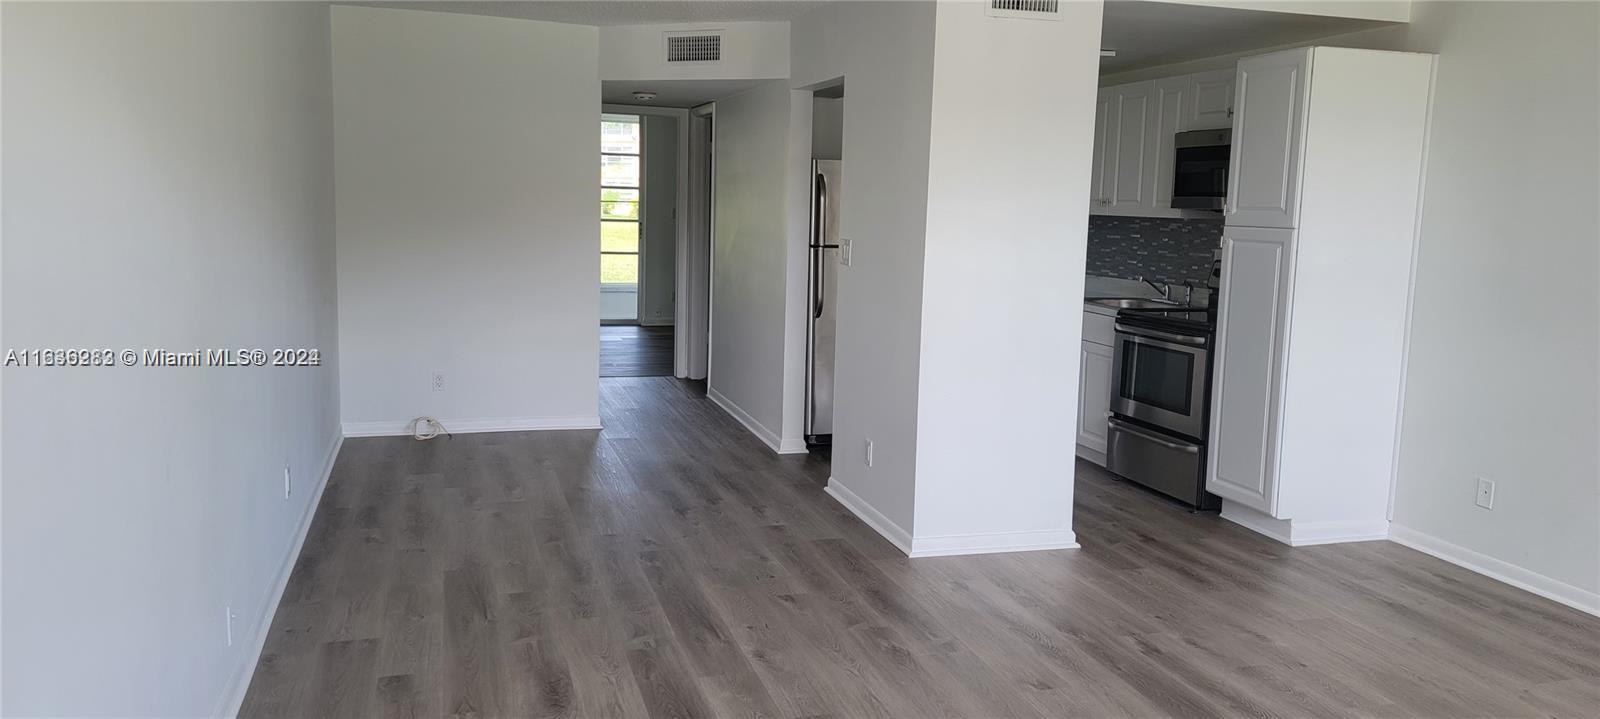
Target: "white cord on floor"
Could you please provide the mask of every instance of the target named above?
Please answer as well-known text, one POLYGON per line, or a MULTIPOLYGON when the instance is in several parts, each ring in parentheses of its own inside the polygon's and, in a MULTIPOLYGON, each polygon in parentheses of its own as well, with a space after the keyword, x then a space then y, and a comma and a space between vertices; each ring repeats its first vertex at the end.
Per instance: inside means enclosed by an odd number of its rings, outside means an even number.
POLYGON ((429 440, 437 437, 440 433, 449 434, 442 424, 433 417, 425 416, 420 416, 411 421, 409 429, 414 439, 419 440, 429 440))

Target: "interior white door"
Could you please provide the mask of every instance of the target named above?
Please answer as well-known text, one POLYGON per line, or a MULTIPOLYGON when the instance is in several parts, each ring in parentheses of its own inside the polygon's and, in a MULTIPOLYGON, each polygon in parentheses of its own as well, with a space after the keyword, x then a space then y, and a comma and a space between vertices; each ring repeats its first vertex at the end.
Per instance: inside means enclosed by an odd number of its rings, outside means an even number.
POLYGON ((1287 301, 1292 280, 1294 230, 1283 229, 1239 228, 1229 226, 1223 233, 1223 258, 1213 382, 1207 491, 1274 516, 1276 511, 1277 451, 1286 335, 1288 327, 1287 301))
POLYGON ((1116 159, 1111 163, 1115 169, 1110 190, 1110 207, 1117 214, 1124 214, 1154 205, 1149 193, 1152 183, 1146 182, 1147 158, 1152 149, 1146 139, 1151 138, 1154 128, 1154 115, 1151 96, 1153 85, 1150 81, 1115 87, 1114 101, 1115 137, 1112 141, 1116 159))
POLYGON ((1095 132, 1093 140, 1091 182, 1090 213, 1100 215, 1108 204, 1110 184, 1107 179, 1111 175, 1114 152, 1111 147, 1111 139, 1114 135, 1112 110, 1114 93, 1111 89, 1101 89, 1097 95, 1095 118, 1095 132))
POLYGON ((1226 69, 1187 76, 1190 102, 1186 113, 1187 129, 1195 130, 1229 128, 1232 124, 1236 69, 1226 69))
POLYGON ((1093 449, 1103 458, 1107 446, 1108 428, 1107 416, 1111 395, 1111 385, 1113 374, 1113 348, 1084 340, 1081 344, 1078 424, 1077 443, 1087 448, 1093 449))
POLYGON ((1240 59, 1237 68, 1228 197, 1225 210, 1228 225, 1291 228, 1297 226, 1299 162, 1305 105, 1311 69, 1311 48, 1302 48, 1240 59))
POLYGON ((1150 209, 1154 215, 1181 216, 1181 210, 1172 209, 1174 142, 1176 133, 1191 129, 1185 117, 1189 105, 1190 81, 1186 76, 1155 81, 1151 96, 1154 124, 1147 143, 1151 149, 1145 174, 1149 186, 1150 209))

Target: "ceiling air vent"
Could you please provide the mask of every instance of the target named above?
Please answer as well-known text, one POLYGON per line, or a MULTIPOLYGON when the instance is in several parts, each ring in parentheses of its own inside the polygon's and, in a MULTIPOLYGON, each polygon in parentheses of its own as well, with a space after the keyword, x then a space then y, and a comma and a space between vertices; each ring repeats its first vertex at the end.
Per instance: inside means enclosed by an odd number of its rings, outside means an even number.
POLYGON ((712 63, 721 61, 723 35, 721 31, 664 32, 665 60, 667 64, 712 63))
POLYGON ((992 17, 1049 20, 1060 20, 1060 11, 1063 0, 988 0, 987 14, 992 17))

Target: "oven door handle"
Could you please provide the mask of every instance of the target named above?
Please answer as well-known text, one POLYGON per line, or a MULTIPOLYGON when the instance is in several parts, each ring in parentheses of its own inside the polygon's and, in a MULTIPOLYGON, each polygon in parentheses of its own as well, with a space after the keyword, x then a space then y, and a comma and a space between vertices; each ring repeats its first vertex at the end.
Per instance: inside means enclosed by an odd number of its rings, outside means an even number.
POLYGON ((1142 327, 1132 327, 1117 322, 1114 326, 1115 331, 1138 337, 1146 337, 1196 347, 1204 347, 1208 344, 1206 338, 1180 335, 1142 327))
POLYGON ((1110 426, 1118 430, 1123 431, 1164 447, 1173 450, 1191 454, 1198 453, 1199 447, 1195 445, 1174 442, 1168 439, 1159 436, 1154 433, 1122 421, 1113 416, 1107 418, 1110 426))

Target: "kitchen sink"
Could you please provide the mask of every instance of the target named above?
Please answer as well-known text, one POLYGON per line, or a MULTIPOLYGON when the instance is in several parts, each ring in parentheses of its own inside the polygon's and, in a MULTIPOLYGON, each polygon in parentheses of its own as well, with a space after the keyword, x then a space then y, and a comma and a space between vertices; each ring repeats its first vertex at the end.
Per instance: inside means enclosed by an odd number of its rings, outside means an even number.
POLYGON ((1164 300, 1147 298, 1087 298, 1086 302, 1114 309, 1171 309, 1181 307, 1179 303, 1164 300))

